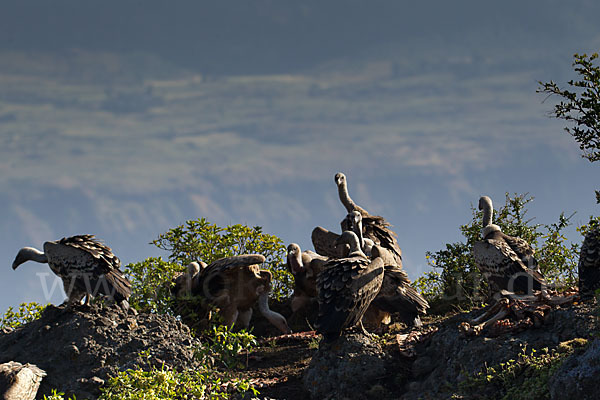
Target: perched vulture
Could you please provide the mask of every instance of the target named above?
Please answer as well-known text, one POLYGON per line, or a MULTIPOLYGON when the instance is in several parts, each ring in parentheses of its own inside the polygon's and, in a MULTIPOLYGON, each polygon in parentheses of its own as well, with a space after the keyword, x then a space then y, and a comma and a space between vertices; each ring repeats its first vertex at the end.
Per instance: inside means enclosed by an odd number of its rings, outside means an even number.
POLYGON ((219 308, 224 324, 231 326, 235 324, 242 328, 248 328, 252 313, 252 306, 257 302, 259 311, 276 327, 286 334, 290 332, 286 319, 280 314, 269 309, 268 298, 271 287, 272 273, 267 270, 260 269, 259 265, 265 261, 265 257, 259 254, 248 254, 223 258, 213 262, 194 276, 192 284, 192 294, 201 296, 219 308))
POLYGON ((101 294, 110 297, 127 309, 129 297, 131 293, 131 285, 120 269, 120 259, 114 255, 109 247, 100 242, 92 235, 78 235, 55 241, 45 242, 43 246, 44 252, 31 247, 27 247, 20 249, 12 265, 13 270, 25 262, 30 260, 42 263, 48 263, 52 271, 62 280, 67 299, 65 303, 69 306, 80 304, 82 299, 86 297, 85 303, 89 304, 91 298, 101 294))
POLYGON ((316 281, 317 277, 322 271, 325 264, 328 260, 328 258, 311 251, 306 251, 302 252, 298 244, 292 242, 287 248, 287 267, 294 277, 295 284, 291 304, 292 311, 295 312, 309 303, 312 299, 316 299, 317 295, 316 281))
POLYGON ((498 292, 505 290, 512 292, 519 292, 530 293, 534 290, 542 290, 546 284, 545 280, 540 271, 535 258, 533 248, 523 239, 504 234, 498 225, 492 224, 492 217, 493 211, 492 200, 487 196, 482 196, 479 201, 479 209, 483 211, 483 228, 481 232, 482 240, 475 243, 472 252, 476 264, 482 273, 490 283, 493 291, 498 292))
POLYGON ((595 290, 600 289, 600 227, 596 227, 589 230, 585 237, 582 245, 578 267, 579 275, 579 286, 580 296, 583 298, 589 298, 594 296, 595 290))
POLYGON ((323 270, 317 278, 317 287, 319 307, 319 312, 315 326, 318 333, 322 333, 326 341, 333 341, 340 336, 343 330, 358 325, 362 326, 361 318, 379 291, 383 280, 384 268, 383 261, 380 257, 372 261, 368 259, 359 247, 358 237, 352 231, 345 231, 338 240, 339 244, 349 244, 350 250, 348 257, 340 259, 332 259, 325 264, 323 270))
MULTIPOLYGON (((391 251, 394 256, 397 260, 397 264, 402 266, 401 250, 397 242, 396 233, 390 229, 390 225, 383 217, 372 215, 367 211, 355 203, 350 197, 348 192, 346 176, 340 172, 335 175, 335 182, 337 186, 340 200, 346 209, 348 213, 356 212, 360 213, 362 220, 362 229, 364 238, 372 240, 374 244, 379 245, 391 251)), ((344 218, 341 222, 342 231, 351 230, 350 222, 348 218, 344 218)))
POLYGON ((371 259, 375 259, 379 258, 383 260, 384 266, 384 275, 381 289, 365 313, 363 319, 363 323, 368 327, 378 327, 382 324, 389 324, 391 321, 391 314, 396 314, 400 320, 410 326, 421 326, 419 315, 425 315, 429 306, 428 302, 411 286, 411 282, 406 273, 401 266, 396 264, 396 259, 390 251, 380 246, 374 246, 372 249, 371 259))

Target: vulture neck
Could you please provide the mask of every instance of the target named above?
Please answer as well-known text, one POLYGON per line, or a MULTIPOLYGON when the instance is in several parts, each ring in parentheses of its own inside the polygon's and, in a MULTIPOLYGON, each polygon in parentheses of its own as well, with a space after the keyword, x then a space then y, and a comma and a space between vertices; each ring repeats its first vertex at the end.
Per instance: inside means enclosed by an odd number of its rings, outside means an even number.
POLYGON ((340 200, 346 209, 348 213, 349 213, 357 209, 356 205, 350 197, 348 193, 346 182, 344 181, 342 184, 338 185, 338 192, 340 200))
POLYGON ((288 264, 291 268, 293 274, 295 274, 305 269, 302 260, 302 256, 301 252, 296 252, 295 254, 289 255, 288 253, 288 264))
POLYGON ((350 245, 350 251, 348 255, 348 257, 359 257, 368 258, 366 255, 359 246, 359 242, 351 242, 350 245))
POLYGON ((13 264, 13 269, 15 269, 21 264, 27 261, 34 261, 40 263, 48 263, 47 255, 41 251, 37 249, 30 247, 25 247, 20 250, 18 257, 19 261, 15 261, 13 264))
POLYGON ((365 242, 362 231, 362 218, 359 217, 358 219, 352 219, 352 227, 354 232, 357 236, 359 241, 359 245, 362 250, 365 246, 365 242))
POLYGON ((490 200, 483 203, 483 227, 485 227, 492 224, 493 207, 490 200))
POLYGON ((269 322, 280 330, 284 333, 291 333, 287 323, 286 319, 280 314, 269 309, 268 298, 269 292, 265 291, 259 295, 258 302, 258 308, 260 312, 269 322))

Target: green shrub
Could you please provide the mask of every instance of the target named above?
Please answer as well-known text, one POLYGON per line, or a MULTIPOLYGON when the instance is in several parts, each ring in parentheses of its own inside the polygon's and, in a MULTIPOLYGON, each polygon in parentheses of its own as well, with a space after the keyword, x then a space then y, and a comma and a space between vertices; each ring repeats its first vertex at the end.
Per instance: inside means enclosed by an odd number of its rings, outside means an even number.
POLYGON ((190 220, 160 235, 152 243, 161 249, 168 251, 170 261, 186 265, 193 261, 203 261, 208 264, 220 258, 244 254, 256 253, 264 255, 266 259, 265 266, 273 274, 272 291, 274 298, 281 299, 292 293, 293 279, 291 275, 283 265, 286 249, 281 239, 276 236, 263 233, 261 227, 250 227, 238 224, 223 228, 202 219, 190 220))
MULTIPOLYGON (((471 253, 474 243, 480 240, 480 231, 482 227, 482 212, 472 207, 472 220, 459 228, 465 239, 461 242, 446 244, 446 248, 435 252, 427 252, 426 256, 428 263, 433 269, 416 280, 415 284, 434 308, 439 307, 441 311, 447 311, 447 307, 454 306, 469 308, 480 305, 489 296, 489 289, 474 261, 471 253)), ((567 245, 563 232, 570 224, 571 216, 565 217, 564 213, 560 215, 558 223, 547 225, 534 224, 527 216, 527 204, 534 200, 532 196, 515 194, 511 197, 507 192, 504 205, 494 211, 494 223, 500 226, 503 232, 509 235, 524 238, 536 251, 536 256, 541 270, 550 285, 567 286, 575 284, 577 277, 577 264, 579 256, 579 244, 567 245)))
POLYGON ((241 393, 250 391, 255 395, 259 393, 246 380, 237 378, 223 373, 219 374, 212 370, 203 368, 185 370, 181 372, 166 368, 164 366, 160 369, 153 367, 148 371, 138 368, 119 372, 116 376, 109 379, 105 386, 101 389, 102 393, 99 400, 169 400, 178 399, 201 400, 208 399, 212 400, 223 399, 229 399, 234 391, 241 393))
POLYGON ((64 392, 57 392, 57 390, 56 389, 52 389, 52 392, 50 396, 48 396, 44 395, 43 399, 46 400, 76 400, 76 398, 75 396, 65 399, 64 394, 65 396, 64 392))
POLYGON ((0 330, 7 328, 15 328, 21 325, 37 319, 41 316, 42 311, 48 306, 33 302, 29 303, 21 303, 19 306, 17 311, 15 312, 12 307, 9 307, 0 320, 0 330))
POLYGON ((183 271, 185 267, 176 263, 164 261, 161 257, 151 257, 141 262, 128 264, 124 267, 124 271, 132 285, 132 293, 129 299, 130 306, 141 312, 164 313, 172 314, 170 290, 173 284, 172 280, 178 274, 183 271))
POLYGON ((197 353, 204 365, 220 367, 224 367, 228 369, 237 368, 243 368, 245 364, 239 359, 239 355, 242 351, 251 352, 257 344, 255 336, 245 331, 233 332, 225 325, 213 325, 211 330, 205 332, 205 341, 197 353))

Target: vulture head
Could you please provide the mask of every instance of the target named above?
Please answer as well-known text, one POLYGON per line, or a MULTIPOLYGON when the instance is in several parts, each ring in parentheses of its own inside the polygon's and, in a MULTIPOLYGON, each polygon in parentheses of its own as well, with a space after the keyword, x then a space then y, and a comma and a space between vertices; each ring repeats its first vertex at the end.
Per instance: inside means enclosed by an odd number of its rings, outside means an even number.
POLYGON ((346 184, 346 177, 343 173, 339 172, 337 173, 336 173, 334 178, 335 182, 338 187, 347 185, 346 184))
POLYGON ((478 209, 481 210, 493 209, 492 201, 490 197, 488 196, 481 196, 479 200, 478 209))
POLYGON ((295 275, 300 272, 304 270, 304 266, 302 260, 302 254, 299 245, 295 243, 291 243, 287 248, 287 262, 288 268, 293 275, 295 275))

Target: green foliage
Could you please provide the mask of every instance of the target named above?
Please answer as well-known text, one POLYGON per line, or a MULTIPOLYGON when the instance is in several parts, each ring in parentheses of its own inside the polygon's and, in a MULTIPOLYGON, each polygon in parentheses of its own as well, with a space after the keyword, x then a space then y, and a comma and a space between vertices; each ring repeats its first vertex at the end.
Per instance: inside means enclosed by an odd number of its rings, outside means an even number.
POLYGON ((176 263, 164 261, 161 257, 151 257, 141 262, 128 264, 124 269, 125 273, 132 284, 132 293, 129 299, 130 306, 141 312, 164 313, 171 313, 171 301, 170 290, 173 284, 172 279, 179 273, 186 268, 176 263))
POLYGON ((468 377, 459 384, 459 395, 455 398, 470 398, 474 395, 480 396, 484 393, 490 393, 489 398, 507 400, 513 400, 545 399, 549 398, 548 385, 548 380, 558 369, 563 361, 577 349, 587 346, 587 339, 575 339, 560 344, 557 348, 550 351, 547 347, 539 351, 532 349, 528 352, 524 346, 517 358, 508 360, 492 367, 485 367, 483 371, 468 377))
POLYGON ((15 312, 12 307, 9 307, 0 320, 0 330, 7 328, 14 328, 39 318, 42 312, 47 306, 34 302, 29 303, 21 303, 17 311, 15 312))
POLYGON ((67 398, 67 399, 64 398, 64 392, 57 392, 57 390, 56 389, 52 389, 52 392, 50 396, 48 396, 44 395, 43 399, 45 400, 76 400, 76 398, 75 396, 67 398))
POLYGON ((579 144, 585 158, 592 162, 600 160, 600 66, 594 65, 594 61, 598 58, 598 53, 589 56, 585 54, 574 54, 573 68, 580 76, 580 81, 571 80, 567 82, 573 91, 559 88, 557 84, 552 81, 548 83, 539 82, 538 92, 561 96, 563 100, 554 107, 554 117, 574 123, 572 128, 564 128, 568 133, 572 135, 579 144))
POLYGON ((255 395, 259 393, 245 380, 241 379, 203 367, 198 369, 190 369, 179 372, 167 368, 163 365, 160 369, 152 366, 148 372, 140 368, 121 371, 115 376, 110 378, 106 385, 102 389, 102 394, 98 400, 144 400, 148 399, 159 400, 183 399, 196 400, 208 399, 213 400, 231 398, 233 390, 242 393, 250 391, 255 395))
MULTIPOLYGON (((552 80, 548 83, 538 82, 540 86, 537 91, 550 95, 557 95, 563 99, 555 106, 552 114, 557 118, 573 123, 573 127, 566 127, 565 131, 574 137, 583 153, 583 157, 592 162, 600 160, 600 66, 594 64, 598 57, 597 53, 589 55, 585 54, 580 55, 575 53, 573 65, 574 69, 580 76, 580 80, 573 80, 567 81, 572 90, 562 89, 552 80)), ((600 191, 596 191, 596 200, 600 205, 600 191)))
MULTIPOLYGON (((488 286, 474 262, 472 255, 473 244, 480 239, 482 213, 472 206, 472 220, 460 228, 464 241, 445 245, 445 249, 434 252, 427 252, 426 257, 430 266, 435 268, 415 281, 416 286, 434 307, 441 304, 469 308, 480 305, 488 296, 489 292, 488 286)), ((567 245, 563 232, 570 224, 571 216, 565 217, 564 213, 560 215, 557 223, 548 225, 534 224, 527 216, 527 205, 532 201, 533 197, 515 194, 511 197, 507 192, 504 205, 494 211, 494 223, 500 226, 503 232, 509 235, 524 238, 536 251, 536 256, 541 270, 550 285, 565 286, 574 284, 577 278, 576 270, 580 247, 576 244, 567 245)))
POLYGON ((213 325, 211 330, 206 333, 206 340, 197 353, 204 365, 220 367, 224 367, 228 369, 239 368, 243 368, 244 364, 239 358, 239 354, 244 351, 247 354, 253 350, 257 344, 255 336, 243 330, 238 332, 233 332, 225 325, 213 325))
POLYGON ((250 227, 238 224, 223 228, 208 222, 205 218, 195 220, 190 220, 160 235, 152 243, 161 249, 171 252, 168 260, 186 265, 193 261, 203 261, 208 264, 223 257, 254 253, 262 254, 266 257, 265 266, 273 275, 272 284, 273 288, 272 293, 278 300, 290 294, 293 286, 293 279, 291 275, 283 265, 286 249, 281 239, 273 235, 263 233, 261 227, 250 227))

